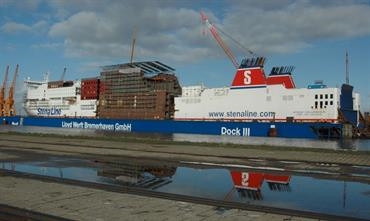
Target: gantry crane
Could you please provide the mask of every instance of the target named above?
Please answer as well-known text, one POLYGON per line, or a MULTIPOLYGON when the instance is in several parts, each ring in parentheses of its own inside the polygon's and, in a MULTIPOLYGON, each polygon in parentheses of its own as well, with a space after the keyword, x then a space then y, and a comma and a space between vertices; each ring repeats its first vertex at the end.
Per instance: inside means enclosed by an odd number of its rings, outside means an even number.
POLYGON ((0 115, 3 116, 4 116, 5 100, 5 94, 7 79, 8 78, 9 64, 6 68, 6 70, 3 83, 1 88, 0 91, 0 115))
POLYGON ((16 82, 17 77, 19 68, 19 65, 17 64, 16 68, 11 85, 10 85, 7 99, 5 100, 4 111, 4 115, 7 116, 12 116, 16 115, 16 112, 14 104, 14 93, 16 82))

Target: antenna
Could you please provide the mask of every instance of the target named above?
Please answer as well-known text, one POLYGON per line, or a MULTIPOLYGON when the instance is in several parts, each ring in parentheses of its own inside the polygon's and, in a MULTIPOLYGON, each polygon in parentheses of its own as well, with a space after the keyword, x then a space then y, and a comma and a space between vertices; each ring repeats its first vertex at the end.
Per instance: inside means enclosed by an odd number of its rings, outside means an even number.
POLYGON ((348 53, 346 50, 346 57, 345 61, 346 67, 346 74, 345 72, 346 76, 346 84, 349 84, 349 64, 348 57, 348 53))

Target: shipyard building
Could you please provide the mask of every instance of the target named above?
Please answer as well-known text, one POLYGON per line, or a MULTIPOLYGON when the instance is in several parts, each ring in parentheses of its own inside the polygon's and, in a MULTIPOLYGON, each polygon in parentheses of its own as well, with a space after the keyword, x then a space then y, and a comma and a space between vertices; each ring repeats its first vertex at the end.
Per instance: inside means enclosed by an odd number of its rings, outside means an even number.
POLYGON ((174 97, 181 95, 181 87, 174 73, 174 69, 158 61, 140 62, 112 65, 103 67, 99 78, 87 79, 83 79, 81 85, 81 99, 94 99, 98 100, 97 111, 98 118, 113 118, 136 119, 173 119, 175 110, 174 97))

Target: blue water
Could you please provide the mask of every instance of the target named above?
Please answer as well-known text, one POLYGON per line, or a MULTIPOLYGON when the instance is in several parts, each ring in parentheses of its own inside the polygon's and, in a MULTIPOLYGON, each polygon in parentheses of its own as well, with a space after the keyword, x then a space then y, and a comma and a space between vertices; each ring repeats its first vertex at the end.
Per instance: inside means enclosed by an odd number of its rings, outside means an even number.
POLYGON ((146 138, 150 137, 155 139, 164 140, 182 141, 214 143, 259 145, 276 146, 290 146, 308 148, 316 148, 335 149, 333 150, 341 149, 370 151, 370 139, 335 139, 331 140, 323 139, 303 139, 291 138, 257 137, 244 137, 232 136, 210 135, 182 134, 154 134, 132 133, 109 132, 89 130, 84 129, 68 128, 41 127, 27 126, 18 127, 16 126, 6 126, 2 125, 0 128, 0 132, 11 131, 25 133, 33 133, 54 134, 84 136, 128 136, 136 138, 146 138))
POLYGON ((55 158, 51 158, 46 161, 28 162, 0 162, 0 168, 4 169, 48 176, 72 179, 114 185, 128 185, 151 189, 156 191, 230 201, 234 201, 249 204, 291 209, 360 218, 370 219, 370 185, 365 182, 345 181, 336 179, 316 178, 310 176, 268 173, 268 175, 278 175, 290 178, 286 183, 272 182, 266 178, 262 178, 257 190, 246 187, 240 187, 233 179, 230 172, 237 171, 249 174, 248 183, 253 183, 252 173, 263 176, 267 174, 260 172, 253 172, 239 169, 211 168, 204 169, 181 166, 177 167, 165 166, 132 164, 126 161, 115 165, 100 163, 96 163, 87 160, 55 158), (111 171, 115 171, 112 176, 111 171), (151 171, 161 171, 157 173, 151 171))

